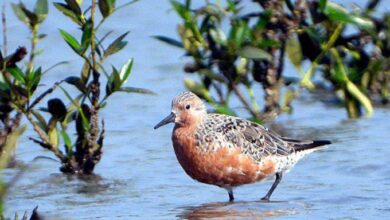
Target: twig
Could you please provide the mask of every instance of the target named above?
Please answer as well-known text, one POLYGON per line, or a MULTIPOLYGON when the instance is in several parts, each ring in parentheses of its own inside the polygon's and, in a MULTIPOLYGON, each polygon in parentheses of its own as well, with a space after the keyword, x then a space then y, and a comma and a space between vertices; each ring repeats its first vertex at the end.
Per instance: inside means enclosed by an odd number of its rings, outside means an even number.
POLYGON ((122 5, 119 6, 115 8, 115 12, 116 11, 123 8, 136 2, 140 0, 134 0, 132 1, 131 1, 122 5))
POLYGON ((63 153, 55 147, 53 147, 50 143, 46 143, 37 139, 30 137, 29 136, 29 140, 33 141, 33 142, 38 144, 47 149, 53 152, 61 161, 61 162, 65 161, 65 157, 63 153))
POLYGON ((7 33, 6 16, 5 12, 6 8, 6 3, 4 2, 2 6, 2 22, 3 38, 3 55, 6 56, 7 54, 7 33))
POLYGON ((237 96, 244 105, 246 109, 248 109, 250 113, 251 113, 253 117, 259 118, 259 116, 258 112, 255 112, 240 91, 235 84, 233 84, 231 85, 233 90, 237 96))
POLYGON ((215 89, 221 103, 225 103, 225 98, 224 100, 223 94, 220 87, 215 83, 211 83, 211 84, 214 88, 215 89))
POLYGON ((50 140, 48 136, 39 126, 33 119, 29 111, 24 114, 31 124, 32 124, 33 128, 39 136, 42 141, 35 139, 30 137, 30 140, 34 141, 34 142, 39 144, 43 147, 48 149, 54 153, 61 161, 62 162, 66 160, 66 158, 62 152, 50 142, 50 140))
POLYGON ((260 108, 256 100, 253 89, 252 88, 250 85, 246 85, 247 90, 251 100, 254 111, 259 112, 260 110, 260 108))
POLYGON ((31 41, 31 47, 29 61, 27 65, 27 69, 30 70, 33 68, 34 63, 35 53, 36 45, 38 40, 37 33, 37 27, 35 26, 33 26, 31 30, 32 34, 31 41))
POLYGON ((277 79, 279 80, 281 78, 284 67, 284 57, 286 45, 286 40, 284 36, 282 40, 281 38, 281 48, 280 48, 278 64, 277 71, 277 79))
POLYGON ((66 64, 70 63, 67 61, 63 61, 59 62, 53 65, 47 69, 42 72, 42 76, 43 75, 53 69, 60 65, 66 64))
POLYGON ((44 92, 32 102, 32 104, 27 108, 27 112, 28 112, 32 109, 46 96, 51 93, 63 82, 65 81, 63 80, 56 82, 52 87, 48 89, 44 92))

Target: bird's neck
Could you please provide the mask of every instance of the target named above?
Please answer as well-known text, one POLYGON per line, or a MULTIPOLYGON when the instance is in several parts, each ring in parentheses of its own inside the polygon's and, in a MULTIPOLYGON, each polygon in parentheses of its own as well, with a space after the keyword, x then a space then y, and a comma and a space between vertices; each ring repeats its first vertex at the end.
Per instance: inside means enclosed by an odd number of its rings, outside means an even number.
POLYGON ((197 127, 207 119, 207 114, 192 115, 188 114, 184 114, 182 115, 181 116, 181 120, 175 123, 175 128, 180 128, 184 129, 188 131, 192 131, 196 130, 197 127))

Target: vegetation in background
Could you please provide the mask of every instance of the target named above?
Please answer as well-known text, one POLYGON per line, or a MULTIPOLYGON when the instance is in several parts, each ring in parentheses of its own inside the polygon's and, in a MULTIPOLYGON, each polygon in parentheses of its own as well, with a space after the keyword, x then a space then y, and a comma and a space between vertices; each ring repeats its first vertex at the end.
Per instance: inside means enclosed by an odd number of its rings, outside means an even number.
MULTIPOLYGON (((372 15, 380 1, 375 0, 369 1, 365 8, 357 9, 351 12, 340 6, 330 1, 309 2, 308 7, 310 11, 310 18, 305 20, 303 28, 304 32, 298 34, 297 36, 302 49, 302 57, 310 60, 311 66, 303 75, 301 82, 302 85, 309 89, 314 89, 314 85, 311 81, 312 75, 317 68, 322 74, 322 80, 331 84, 334 91, 343 102, 350 118, 356 118, 363 115, 363 107, 367 116, 373 115, 373 103, 379 98, 383 104, 387 103, 389 98, 388 94, 390 83, 390 74, 389 69, 386 65, 388 58, 388 48, 387 43, 389 39, 389 30, 387 14, 380 18, 374 18, 372 15), (347 27, 354 31, 346 31, 347 27), (307 23, 306 20, 312 21, 307 23)), ((296 60, 295 65, 299 67, 303 60, 296 60)))
POLYGON ((107 104, 107 100, 114 92, 143 93, 153 93, 145 89, 124 86, 130 75, 133 64, 133 59, 129 59, 121 68, 114 67, 110 70, 105 69, 104 65, 107 58, 123 49, 127 43, 124 39, 129 32, 124 33, 111 42, 107 43, 107 38, 112 32, 105 33, 99 38, 98 31, 102 24, 118 9, 135 1, 130 2, 118 7, 115 6, 115 1, 107 0, 91 0, 89 5, 83 9, 81 0, 67 0, 63 3, 58 1, 53 5, 68 18, 76 24, 81 33, 80 40, 67 31, 60 28, 59 32, 68 45, 84 62, 78 75, 72 75, 55 83, 40 95, 33 95, 40 84, 41 78, 44 72, 42 67, 35 67, 34 56, 41 51, 36 50, 36 42, 46 36, 38 33, 38 26, 45 18, 48 12, 48 0, 37 0, 34 11, 29 10, 21 3, 12 5, 14 11, 18 18, 28 26, 32 33, 31 42, 31 49, 28 63, 26 67, 21 67, 15 64, 22 59, 27 52, 26 48, 19 48, 13 55, 8 58, 1 59, 2 69, 1 96, 12 110, 16 111, 20 121, 21 114, 25 115, 37 134, 39 138, 29 138, 34 142, 53 152, 62 164, 60 170, 65 173, 84 174, 91 174, 102 156, 102 152, 104 136, 104 122, 99 116, 99 111, 107 104), (58 87, 65 93, 65 99, 55 98, 49 99, 46 107, 36 108, 40 103, 58 87), (67 91, 64 82, 78 89, 78 94, 74 96, 67 91), (75 137, 69 134, 69 127, 73 124, 76 133, 75 137), (101 77, 107 77, 106 84, 102 83, 101 77), (49 113, 49 117, 44 117, 43 111, 49 113), (102 16, 96 16, 98 9, 102 16))
MULTIPOLYGON (((0 66, 1 70, 0 83, 0 119, 1 123, 0 132, 0 155, 4 154, 11 155, 11 163, 14 159, 12 155, 15 152, 6 152, 6 147, 11 143, 15 145, 17 144, 17 140, 22 133, 23 128, 20 128, 20 122, 23 114, 21 110, 15 106, 14 102, 22 106, 26 104, 37 87, 41 73, 41 69, 33 70, 34 57, 39 53, 36 49, 37 42, 46 36, 42 34, 38 36, 38 27, 45 19, 48 12, 47 3, 46 1, 38 0, 33 11, 28 10, 22 3, 16 4, 12 4, 13 9, 18 18, 28 26, 32 34, 31 41, 31 51, 25 72, 28 77, 26 77, 28 85, 28 90, 24 89, 22 85, 18 81, 23 79, 21 79, 20 71, 16 68, 16 64, 23 59, 27 54, 26 48, 22 47, 15 50, 15 52, 9 55, 7 53, 7 41, 5 9, 5 3, 3 6, 2 18, 3 34, 3 42, 2 53, 0 50, 0 66)), ((8 148, 14 150, 16 146, 8 148)))
POLYGON ((291 111, 291 102, 296 95, 290 84, 296 83, 310 90, 316 89, 312 80, 314 74, 322 73, 319 79, 321 84, 330 85, 332 90, 344 104, 350 118, 361 117, 363 107, 367 116, 373 113, 372 100, 379 95, 384 103, 389 100, 389 73, 387 63, 387 56, 389 33, 388 14, 379 19, 370 17, 380 1, 376 0, 370 1, 365 9, 360 9, 350 12, 341 6, 330 1, 253 0, 252 4, 238 0, 225 0, 223 4, 206 1, 204 5, 198 8, 193 8, 190 0, 183 3, 173 0, 171 2, 174 10, 182 20, 177 30, 181 40, 177 40, 164 36, 154 36, 159 40, 182 49, 193 60, 185 65, 184 72, 195 73, 200 80, 185 79, 184 83, 188 89, 206 100, 217 112, 234 115, 236 114, 229 105, 232 95, 236 96, 250 115, 257 121, 272 117, 284 111, 291 111), (283 77, 284 63, 286 55, 297 69, 300 79, 296 80, 283 77), (260 110, 253 88, 257 84, 261 85, 264 91, 264 108, 260 110), (302 65, 307 60, 311 65, 305 72, 302 65), (283 87, 284 97, 280 99, 283 87), (352 33, 346 28, 354 29, 352 33))
MULTIPOLYGON (((2 179, 2 174, 3 170, 7 167, 10 161, 13 160, 13 153, 15 149, 16 145, 17 137, 18 139, 19 134, 13 134, 9 136, 8 135, 8 140, 5 145, 2 146, 2 150, 3 150, 2 154, 0 156, 0 219, 4 219, 3 215, 4 207, 4 199, 7 192, 9 188, 13 183, 16 179, 16 177, 15 177, 7 184, 4 183, 2 179)), ((25 127, 23 127, 21 131, 22 132, 25 127)))

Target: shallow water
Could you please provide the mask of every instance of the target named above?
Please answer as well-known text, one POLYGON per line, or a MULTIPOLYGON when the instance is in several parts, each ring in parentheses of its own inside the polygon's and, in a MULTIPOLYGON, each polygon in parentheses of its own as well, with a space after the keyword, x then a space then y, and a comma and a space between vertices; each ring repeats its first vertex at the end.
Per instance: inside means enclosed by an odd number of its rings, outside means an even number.
MULTIPOLYGON (((37 155, 53 156, 23 137, 17 152, 17 158, 22 164, 31 164, 28 170, 10 191, 6 200, 6 215, 11 216, 16 212, 30 211, 38 204, 40 213, 50 219, 129 219, 133 218, 156 219, 196 219, 203 218, 226 219, 261 219, 271 217, 285 219, 384 219, 390 217, 390 170, 389 164, 390 146, 389 133, 390 129, 389 110, 378 108, 371 119, 347 120, 343 109, 336 106, 324 108, 325 104, 306 94, 294 102, 294 114, 280 116, 272 126, 292 137, 328 139, 335 143, 328 148, 303 158, 290 173, 286 174, 273 195, 273 203, 258 202, 272 184, 272 180, 235 189, 236 203, 227 203, 228 197, 225 190, 193 181, 182 170, 175 157, 170 140, 172 125, 153 130, 153 126, 168 114, 172 97, 183 90, 181 65, 185 62, 181 51, 162 44, 148 37, 157 34, 175 36, 176 17, 169 9, 168 1, 140 1, 118 13, 103 30, 115 29, 115 33, 131 30, 127 51, 108 61, 115 64, 123 64, 128 57, 134 57, 136 61, 129 85, 153 89, 160 96, 148 96, 115 94, 102 114, 105 119, 107 132, 103 158, 96 168, 96 176, 86 180, 62 175, 58 170, 59 165, 55 161, 43 160, 32 161, 37 155), (123 17, 128 18, 128 22, 123 22, 123 17)), ((52 8, 52 12, 41 31, 50 35, 40 44, 47 54, 36 61, 47 66, 63 60, 71 61, 70 65, 55 70, 46 76, 47 85, 71 72, 77 74, 80 64, 69 48, 60 40, 57 27, 77 31, 52 8), (62 53, 57 50, 55 41, 62 53), (61 24, 56 23, 61 18, 61 24)), ((19 40, 28 33, 14 18, 9 17, 9 33, 16 33, 19 38, 10 38, 10 48, 21 44, 19 40)), ((19 169, 6 169, 4 177, 8 181, 19 169)), ((32 132, 28 130, 27 135, 34 136, 32 132)))

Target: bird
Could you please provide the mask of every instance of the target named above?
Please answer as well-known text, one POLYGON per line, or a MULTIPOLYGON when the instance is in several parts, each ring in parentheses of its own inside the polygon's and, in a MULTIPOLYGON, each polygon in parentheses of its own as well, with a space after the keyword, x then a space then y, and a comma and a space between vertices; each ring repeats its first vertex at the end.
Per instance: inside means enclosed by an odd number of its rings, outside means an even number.
POLYGON ((172 138, 173 148, 179 163, 188 175, 199 182, 218 186, 227 190, 230 202, 234 201, 233 189, 241 185, 254 183, 275 176, 272 186, 261 200, 269 202, 272 194, 282 179, 283 174, 287 173, 303 156, 317 150, 325 148, 332 141, 324 140, 300 140, 283 137, 269 129, 257 123, 238 117, 214 113, 208 113, 204 102, 194 93, 188 91, 180 94, 174 98, 172 102, 171 113, 154 127, 154 130, 169 123, 174 123, 172 138))

